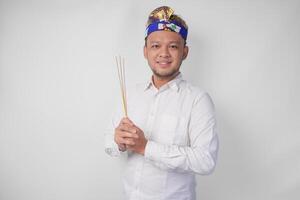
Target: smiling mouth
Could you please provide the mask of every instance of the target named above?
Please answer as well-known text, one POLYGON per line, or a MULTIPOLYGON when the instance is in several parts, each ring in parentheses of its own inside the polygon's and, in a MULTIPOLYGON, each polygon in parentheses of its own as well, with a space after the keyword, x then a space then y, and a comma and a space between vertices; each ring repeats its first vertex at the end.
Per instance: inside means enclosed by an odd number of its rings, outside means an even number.
POLYGON ((156 61, 157 64, 161 66, 169 66, 171 63, 171 61, 156 61))

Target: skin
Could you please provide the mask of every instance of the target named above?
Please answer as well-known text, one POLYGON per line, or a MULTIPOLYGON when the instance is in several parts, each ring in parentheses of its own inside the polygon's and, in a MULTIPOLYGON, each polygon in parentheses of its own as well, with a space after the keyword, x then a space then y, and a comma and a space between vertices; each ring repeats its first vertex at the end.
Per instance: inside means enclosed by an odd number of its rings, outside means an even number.
POLYGON ((159 89, 163 85, 175 78, 179 71, 182 61, 187 57, 188 53, 188 47, 186 46, 184 41, 180 35, 174 32, 168 31, 157 31, 150 34, 147 39, 146 44, 144 47, 144 56, 147 60, 150 67, 153 73, 153 81, 155 86, 159 89))
MULTIPOLYGON (((152 33, 148 37, 144 47, 144 56, 148 63, 153 73, 152 79, 153 79, 154 86, 158 89, 162 86, 167 83, 173 79, 178 75, 182 61, 187 57, 189 48, 185 44, 185 42, 182 37, 178 34, 174 32, 168 31, 157 31, 152 33)), ((128 118, 123 118, 120 122, 118 126, 115 130, 115 135, 114 140, 118 145, 120 150, 123 151, 130 150, 134 152, 139 154, 144 155, 146 146, 148 142, 144 135, 144 132, 137 126, 128 118)))
POLYGON ((130 150, 134 152, 139 154, 144 155, 145 148, 147 143, 147 140, 144 135, 144 132, 138 127, 128 118, 123 118, 120 122, 118 127, 115 130, 115 135, 114 139, 115 141, 118 145, 120 150, 123 151, 130 150))

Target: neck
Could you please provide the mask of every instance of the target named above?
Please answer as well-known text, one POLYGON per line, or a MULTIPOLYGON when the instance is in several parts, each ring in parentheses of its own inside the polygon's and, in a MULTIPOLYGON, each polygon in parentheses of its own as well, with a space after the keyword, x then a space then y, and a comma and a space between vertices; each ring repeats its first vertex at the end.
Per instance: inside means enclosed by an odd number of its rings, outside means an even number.
POLYGON ((152 79, 155 87, 158 89, 167 83, 175 78, 180 72, 175 73, 173 76, 167 77, 159 77, 155 75, 153 75, 152 79))

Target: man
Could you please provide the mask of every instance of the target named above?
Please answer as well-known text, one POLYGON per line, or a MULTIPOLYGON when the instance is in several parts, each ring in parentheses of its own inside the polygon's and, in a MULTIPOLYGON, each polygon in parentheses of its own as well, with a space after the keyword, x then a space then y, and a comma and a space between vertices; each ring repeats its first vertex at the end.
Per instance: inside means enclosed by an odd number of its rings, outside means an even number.
POLYGON ((181 63, 188 56, 188 48, 186 44, 188 28, 183 19, 174 14, 171 8, 164 6, 154 10, 149 17, 146 32, 144 55, 153 73, 150 81, 145 84, 140 84, 128 92, 128 118, 122 118, 121 111, 114 117, 106 136, 106 152, 113 156, 127 155, 126 166, 123 180, 126 199, 135 200, 192 200, 196 199, 195 184, 195 174, 209 175, 215 167, 217 157, 218 141, 216 130, 216 121, 213 103, 209 95, 205 92, 193 86, 183 79, 180 70, 181 63))

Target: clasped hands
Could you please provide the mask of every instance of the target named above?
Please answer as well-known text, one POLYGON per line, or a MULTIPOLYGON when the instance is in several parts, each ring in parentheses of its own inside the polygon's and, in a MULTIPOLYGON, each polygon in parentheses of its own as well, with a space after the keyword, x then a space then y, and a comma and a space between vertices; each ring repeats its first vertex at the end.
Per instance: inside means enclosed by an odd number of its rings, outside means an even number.
POLYGON ((115 132, 114 139, 118 146, 120 151, 123 151, 130 150, 136 153, 144 155, 145 149, 147 142, 147 140, 144 135, 144 132, 132 122, 129 118, 125 117, 120 122, 117 128, 115 128, 115 132))

